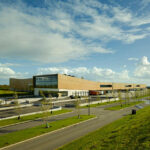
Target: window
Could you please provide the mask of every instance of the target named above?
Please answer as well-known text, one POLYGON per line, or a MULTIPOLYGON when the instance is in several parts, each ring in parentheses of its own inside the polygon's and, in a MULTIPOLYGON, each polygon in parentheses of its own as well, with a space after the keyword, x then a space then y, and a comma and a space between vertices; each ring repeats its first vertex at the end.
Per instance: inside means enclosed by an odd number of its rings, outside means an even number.
POLYGON ((57 75, 52 75, 50 76, 45 76, 35 77, 35 83, 36 87, 45 87, 46 88, 47 87, 52 88, 56 88, 58 84, 58 82, 57 75))
POLYGON ((125 87, 132 87, 132 85, 125 85, 125 87))
POLYGON ((100 85, 101 88, 108 88, 112 87, 112 85, 100 85))
POLYGON ((140 85, 136 85, 136 87, 140 87, 140 85))

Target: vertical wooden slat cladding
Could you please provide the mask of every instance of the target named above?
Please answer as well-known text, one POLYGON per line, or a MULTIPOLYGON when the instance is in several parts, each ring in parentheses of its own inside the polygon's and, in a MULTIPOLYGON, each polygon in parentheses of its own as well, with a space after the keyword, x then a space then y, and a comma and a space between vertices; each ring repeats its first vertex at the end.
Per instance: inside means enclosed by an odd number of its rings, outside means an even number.
POLYGON ((30 91, 31 90, 31 86, 33 86, 33 79, 31 78, 26 79, 22 79, 10 78, 9 80, 10 88, 11 90, 20 91, 30 91))

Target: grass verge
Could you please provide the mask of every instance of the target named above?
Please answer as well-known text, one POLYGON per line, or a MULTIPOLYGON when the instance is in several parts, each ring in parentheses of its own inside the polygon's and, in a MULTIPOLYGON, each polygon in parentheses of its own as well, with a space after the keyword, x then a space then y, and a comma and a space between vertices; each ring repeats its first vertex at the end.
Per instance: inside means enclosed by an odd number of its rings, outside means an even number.
MULTIPOLYGON (((110 101, 107 102, 95 104, 90 104, 90 107, 96 107, 100 106, 105 105, 116 103, 119 103, 120 101, 121 100, 116 100, 118 101, 112 101, 108 102, 110 101)), ((88 108, 88 105, 84 106, 80 106, 80 108, 88 108)), ((125 101, 123 100, 121 101, 123 102, 125 101)))
POLYGON ((62 128, 70 125, 84 121, 94 117, 93 115, 89 116, 87 115, 81 115, 80 119, 77 118, 77 116, 72 117, 62 120, 60 120, 49 123, 50 127, 46 129, 44 124, 42 125, 31 128, 26 129, 10 133, 0 136, 0 147, 8 146, 8 145, 16 143, 33 137, 46 133, 62 128))
MULTIPOLYGON (((9 90, 0 90, 0 94, 14 94, 16 92, 9 90)), ((27 92, 17 92, 17 94, 25 94, 29 92, 27 92)))
POLYGON ((104 109, 107 110, 118 110, 128 107, 141 103, 143 103, 143 101, 139 101, 137 102, 131 102, 128 104, 122 104, 122 106, 120 105, 109 107, 104 109))
MULTIPOLYGON (((11 125, 17 123, 21 123, 26 121, 33 120, 40 118, 41 118, 45 115, 42 113, 41 114, 37 114, 25 116, 22 116, 20 120, 17 119, 17 117, 12 119, 2 120, 0 120, 0 127, 6 126, 7 125, 11 125)), ((57 115, 60 114, 64 113, 71 112, 71 110, 63 109, 62 110, 56 111, 54 111, 51 115, 49 112, 49 116, 57 115)))
POLYGON ((150 148, 150 118, 150 106, 148 106, 143 109, 139 110, 136 115, 129 115, 122 118, 106 126, 79 139, 74 141, 71 143, 59 148, 59 150, 149 150, 150 148))

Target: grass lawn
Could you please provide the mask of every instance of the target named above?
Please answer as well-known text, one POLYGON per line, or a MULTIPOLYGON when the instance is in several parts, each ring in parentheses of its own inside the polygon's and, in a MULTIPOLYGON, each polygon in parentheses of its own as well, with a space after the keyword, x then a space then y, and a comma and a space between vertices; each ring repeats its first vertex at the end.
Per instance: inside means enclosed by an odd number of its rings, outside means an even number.
POLYGON ((133 99, 140 99, 150 97, 150 95, 146 95, 142 96, 138 96, 137 98, 134 97, 133 99))
MULTIPOLYGON (((9 90, 0 90, 0 94, 14 94, 16 92, 9 90)), ((17 92, 17 94, 25 94, 29 92, 27 92, 17 92)))
POLYGON ((150 106, 148 106, 143 109, 139 110, 136 115, 129 115, 122 118, 104 127, 81 138, 72 142, 72 143, 66 145, 61 148, 58 149, 61 150, 150 150, 150 106))
POLYGON ((91 116, 85 115, 81 115, 80 119, 76 118, 78 117, 76 116, 62 120, 60 120, 49 123, 50 127, 48 128, 45 127, 45 124, 31 128, 26 129, 10 133, 3 135, 0 136, 0 147, 2 147, 15 143, 31 138, 42 134, 56 130, 73 124, 84 121, 85 120, 87 120, 94 117, 92 114, 91 116))
POLYGON ((106 108, 104 109, 108 110, 118 110, 128 107, 141 103, 143 103, 143 101, 138 101, 136 102, 131 102, 128 104, 122 104, 122 106, 120 105, 115 106, 106 108))
MULTIPOLYGON (((17 117, 12 119, 2 120, 0 120, 0 127, 13 124, 18 123, 24 122, 25 121, 32 120, 40 118, 41 118, 45 115, 42 113, 41 114, 37 114, 25 116, 22 116, 20 120, 17 119, 17 117)), ((67 109, 63 109, 59 111, 54 111, 51 115, 49 112, 50 117, 52 115, 56 115, 68 112, 70 112, 72 111, 67 109)))
MULTIPOLYGON (((108 102, 110 101, 107 102, 95 104, 90 104, 90 107, 98 107, 98 106, 111 104, 120 102, 120 100, 116 100, 118 101, 112 101, 108 102)), ((80 106, 80 108, 88 108, 88 104, 87 106, 80 106)), ((121 101, 124 102, 124 100, 121 101)))

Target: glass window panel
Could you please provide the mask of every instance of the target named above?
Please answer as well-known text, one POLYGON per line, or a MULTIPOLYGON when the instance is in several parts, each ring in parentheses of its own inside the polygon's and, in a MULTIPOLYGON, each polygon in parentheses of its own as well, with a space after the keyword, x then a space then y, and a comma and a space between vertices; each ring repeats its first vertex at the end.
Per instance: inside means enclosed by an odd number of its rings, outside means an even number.
POLYGON ((100 87, 107 88, 112 87, 112 85, 100 85, 100 87))
POLYGON ((42 77, 37 77, 35 78, 35 82, 36 86, 37 86, 40 87, 38 86, 44 87, 45 86, 50 87, 54 87, 55 85, 55 88, 58 84, 58 82, 57 75, 52 75, 54 76, 42 76, 44 77, 40 76, 42 77))

